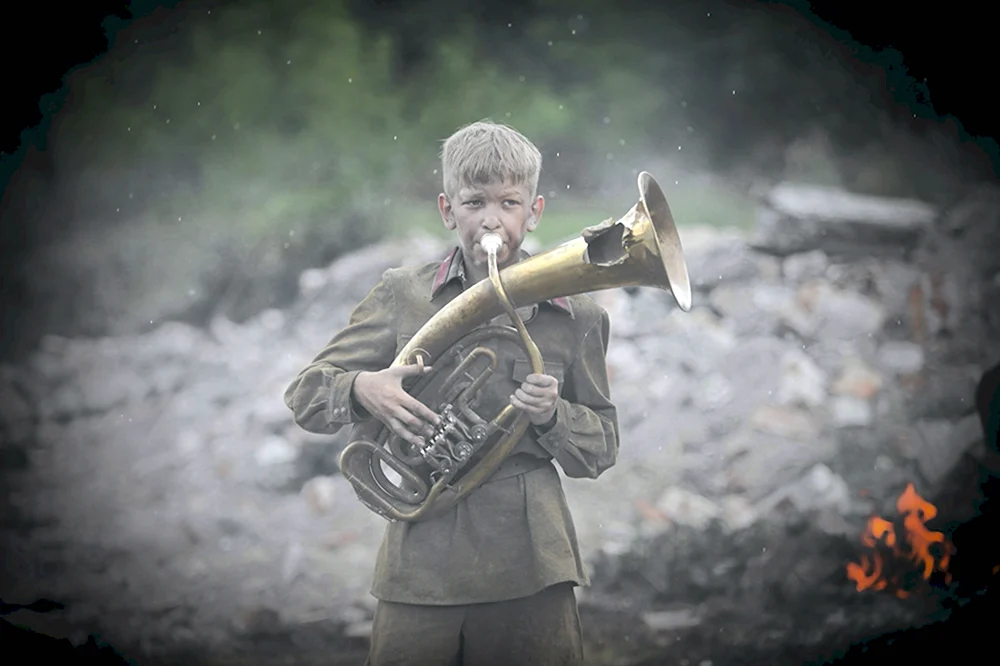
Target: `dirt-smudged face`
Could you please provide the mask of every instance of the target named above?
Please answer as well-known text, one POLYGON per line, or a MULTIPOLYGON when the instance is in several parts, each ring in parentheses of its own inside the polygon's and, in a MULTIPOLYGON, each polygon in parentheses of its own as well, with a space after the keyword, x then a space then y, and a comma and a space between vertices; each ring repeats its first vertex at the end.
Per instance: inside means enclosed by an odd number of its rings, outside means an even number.
POLYGON ((527 185, 513 185, 497 180, 491 182, 461 188, 455 197, 451 198, 444 194, 439 195, 438 202, 445 228, 456 232, 463 252, 467 274, 475 283, 488 275, 488 256, 479 242, 486 233, 493 233, 499 235, 504 244, 497 256, 498 269, 518 262, 522 243, 527 233, 533 231, 537 226, 544 208, 544 199, 540 195, 532 199, 527 185))

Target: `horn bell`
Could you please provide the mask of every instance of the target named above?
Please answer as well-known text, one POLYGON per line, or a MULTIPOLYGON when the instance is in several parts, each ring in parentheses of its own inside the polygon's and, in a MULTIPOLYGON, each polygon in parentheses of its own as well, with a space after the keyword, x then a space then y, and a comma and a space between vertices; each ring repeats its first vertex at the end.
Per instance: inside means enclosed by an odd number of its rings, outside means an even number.
MULTIPOLYGON (((649 224, 648 234, 652 237, 648 242, 651 251, 655 246, 655 254, 658 259, 657 272, 662 269, 661 278, 658 283, 671 292, 679 308, 685 312, 689 312, 692 306, 692 293, 688 271, 679 235, 665 195, 656 180, 648 172, 642 171, 638 177, 638 185, 640 193, 640 201, 645 208, 648 222, 644 221, 640 225, 649 224)), ((642 234, 645 229, 639 228, 638 233, 642 234)), ((633 235, 638 231, 633 226, 633 235)))

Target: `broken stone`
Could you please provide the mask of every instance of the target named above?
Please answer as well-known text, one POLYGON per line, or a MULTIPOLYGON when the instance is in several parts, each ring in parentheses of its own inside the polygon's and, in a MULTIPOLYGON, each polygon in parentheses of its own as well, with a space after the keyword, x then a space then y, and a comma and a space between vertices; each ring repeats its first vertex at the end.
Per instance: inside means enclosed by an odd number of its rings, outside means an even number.
POLYGON ((657 501, 655 506, 671 523, 690 526, 703 530, 711 521, 721 517, 721 510, 715 503, 706 498, 676 487, 666 489, 657 501))
POLYGON ((783 319, 794 307, 794 292, 788 287, 781 284, 748 283, 725 285, 713 290, 709 297, 709 302, 738 335, 769 335, 774 333, 783 319))
POLYGON ((877 372, 860 359, 852 358, 845 365, 840 375, 831 387, 832 392, 839 396, 846 396, 867 401, 874 397, 882 387, 882 378, 877 372))
POLYGON ((913 326, 912 295, 913 287, 918 284, 921 278, 921 270, 912 264, 890 259, 867 262, 869 279, 874 289, 872 296, 878 299, 886 311, 888 322, 893 323, 899 319, 899 325, 911 331, 913 326))
POLYGON ((937 364, 925 366, 921 372, 908 377, 907 390, 907 412, 915 418, 936 419, 947 419, 960 418, 974 410, 973 397, 981 372, 975 365, 943 366, 937 364))
POLYGON ((834 288, 823 282, 811 282, 802 286, 796 294, 796 303, 809 313, 814 328, 824 339, 849 341, 878 333, 885 319, 885 310, 877 301, 860 294, 834 288))
POLYGON ((301 494, 309 506, 317 515, 326 515, 333 509, 337 495, 338 478, 331 476, 318 476, 307 481, 302 487, 301 494))
POLYGON ((924 202, 852 194, 836 188, 790 183, 784 183, 771 190, 758 212, 756 235, 750 243, 751 247, 782 256, 819 249, 828 253, 853 257, 877 255, 898 257, 916 248, 935 218, 936 210, 924 202))
POLYGON ((879 346, 877 361, 878 365, 886 371, 899 375, 911 374, 921 371, 924 365, 924 352, 921 346, 912 342, 902 341, 888 341, 879 346))
POLYGON ((733 494, 740 493, 750 501, 755 502, 780 488, 790 480, 799 477, 817 463, 828 461, 836 452, 836 443, 825 435, 809 438, 779 436, 775 434, 740 430, 723 439, 726 465, 725 473, 726 483, 725 492, 733 494))
POLYGON ((751 415, 750 423, 756 430, 789 438, 812 439, 819 435, 820 427, 815 418, 808 412, 799 408, 780 406, 764 405, 759 408, 751 415))
POLYGON ((706 291, 727 283, 742 283, 760 277, 760 268, 756 260, 755 253, 751 252, 742 238, 730 237, 718 240, 700 247, 696 245, 689 250, 685 247, 686 262, 690 265, 699 267, 698 271, 692 273, 691 278, 692 287, 696 289, 706 291))
POLYGON ((776 398, 779 404, 793 406, 819 407, 826 401, 826 384, 828 379, 826 373, 815 363, 811 357, 796 347, 785 353, 781 360, 782 375, 776 398))
POLYGON ((673 610, 653 611, 644 613, 642 617, 646 625, 654 631, 669 631, 698 626, 702 621, 695 610, 687 609, 681 610, 673 610))
POLYGON ((786 257, 782 263, 782 273, 787 282, 798 283, 823 277, 829 264, 829 259, 826 253, 821 250, 814 250, 806 252, 799 253, 786 257))
POLYGON ((919 436, 916 460, 921 473, 930 484, 937 485, 954 470, 962 458, 983 442, 980 429, 977 437, 972 435, 974 431, 968 422, 963 426, 947 420, 925 419, 917 422, 916 429, 919 436))
POLYGON ((267 438, 260 448, 255 452, 254 458, 258 465, 265 466, 278 465, 295 461, 298 451, 288 442, 284 438, 273 436, 267 438))
POLYGON ((833 423, 839 427, 868 427, 873 421, 873 410, 869 402, 859 398, 848 396, 838 396, 831 401, 833 423))
POLYGON ((757 512, 753 506, 746 498, 741 495, 728 495, 723 497, 720 503, 722 521, 730 531, 736 531, 744 529, 753 524, 759 517, 757 512))
POLYGON ((844 514, 851 510, 851 495, 849 487, 842 477, 836 474, 826 464, 818 464, 811 468, 806 475, 797 481, 777 491, 758 503, 755 508, 758 513, 771 513, 781 502, 789 502, 798 515, 825 510, 831 510, 844 514))
POLYGON ((713 410, 723 408, 732 400, 733 392, 731 384, 721 374, 712 374, 705 378, 694 390, 692 397, 696 408, 706 410, 713 410))

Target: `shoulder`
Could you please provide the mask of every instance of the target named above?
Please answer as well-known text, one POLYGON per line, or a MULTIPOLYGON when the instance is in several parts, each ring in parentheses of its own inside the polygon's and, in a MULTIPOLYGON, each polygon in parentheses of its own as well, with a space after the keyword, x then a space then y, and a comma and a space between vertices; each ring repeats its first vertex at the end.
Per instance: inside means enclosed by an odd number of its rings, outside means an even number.
POLYGON ((609 325, 610 319, 607 310, 603 307, 589 294, 578 294, 566 297, 572 308, 575 325, 581 334, 585 334, 596 326, 600 326, 606 329, 609 325))
POLYGON ((390 268, 383 271, 381 284, 389 288, 398 300, 403 301, 429 292, 435 276, 440 268, 440 262, 427 262, 422 264, 390 268))
POLYGON ((425 283, 429 284, 439 269, 441 265, 440 261, 433 261, 417 265, 402 266, 386 269, 383 273, 382 278, 383 282, 401 285, 411 283, 425 283))

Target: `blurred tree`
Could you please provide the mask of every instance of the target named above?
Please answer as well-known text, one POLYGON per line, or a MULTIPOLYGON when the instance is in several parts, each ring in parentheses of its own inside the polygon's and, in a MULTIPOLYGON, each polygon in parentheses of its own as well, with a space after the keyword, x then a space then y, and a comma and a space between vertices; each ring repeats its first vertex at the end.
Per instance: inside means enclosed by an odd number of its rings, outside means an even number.
MULTIPOLYGON (((441 187, 438 152, 441 140, 461 125, 483 118, 512 123, 532 138, 544 153, 543 191, 595 197, 610 186, 627 185, 636 168, 676 164, 682 170, 709 169, 726 175, 740 169, 781 177, 786 169, 784 147, 824 126, 832 147, 812 165, 806 150, 801 174, 853 168, 836 151, 863 149, 871 164, 845 183, 872 191, 898 191, 925 178, 874 145, 886 136, 886 126, 876 120, 889 102, 883 86, 905 87, 905 75, 890 79, 830 40, 801 16, 757 4, 712 0, 659 3, 574 0, 462 3, 457 0, 309 0, 288 5, 257 1, 190 0, 147 21, 107 26, 114 45, 106 57, 69 75, 51 128, 52 182, 58 187, 43 205, 27 205, 44 181, 24 177, 19 209, 52 217, 73 251, 60 256, 82 279, 100 264, 109 306, 127 312, 132 298, 153 313, 151 290, 162 292, 162 303, 196 292, 200 318, 212 314, 212 300, 225 293, 235 319, 294 295, 298 273, 420 217, 433 218, 433 197, 441 187)), ((81 296, 70 305, 93 310, 81 296)))

